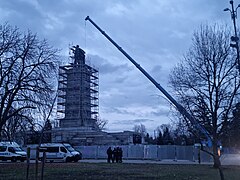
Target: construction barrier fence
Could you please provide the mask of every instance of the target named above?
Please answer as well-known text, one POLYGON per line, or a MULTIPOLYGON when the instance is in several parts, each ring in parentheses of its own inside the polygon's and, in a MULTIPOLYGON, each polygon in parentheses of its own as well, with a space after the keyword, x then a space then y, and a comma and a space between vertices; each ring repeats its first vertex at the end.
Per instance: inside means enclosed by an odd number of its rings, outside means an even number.
MULTIPOLYGON (((161 161, 162 160, 175 160, 173 161, 182 160, 195 161, 208 162, 212 162, 213 160, 211 156, 205 152, 199 150, 199 147, 189 146, 166 145, 144 145, 141 144, 137 145, 126 145, 118 146, 122 148, 123 152, 123 159, 140 159, 157 160, 161 161)), ((102 159, 107 158, 107 154, 106 152, 108 148, 109 147, 113 148, 118 147, 116 146, 75 146, 74 148, 82 153, 83 160, 84 159, 102 159)))

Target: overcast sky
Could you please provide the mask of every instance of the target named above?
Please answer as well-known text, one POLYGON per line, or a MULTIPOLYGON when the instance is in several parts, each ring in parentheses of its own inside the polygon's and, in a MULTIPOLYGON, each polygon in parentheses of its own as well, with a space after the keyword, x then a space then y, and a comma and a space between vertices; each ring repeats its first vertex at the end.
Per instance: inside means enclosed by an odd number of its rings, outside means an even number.
MULTIPOLYGON (((126 59, 89 21, 85 22, 85 17, 88 16, 97 24, 152 76, 171 94, 172 91, 168 84, 168 79, 170 71, 180 60, 183 54, 187 51, 190 46, 193 32, 202 24, 222 23, 232 25, 230 16, 230 12, 224 12, 223 8, 230 8, 229 0, 0 0, 0 23, 8 22, 19 27, 22 32, 30 29, 33 33, 37 33, 39 37, 47 39, 50 44, 57 48, 61 48, 62 59, 63 65, 68 59, 69 45, 74 45, 78 44, 86 53, 87 57, 87 62, 99 70, 99 110, 100 118, 109 120, 105 131, 111 132, 116 131, 133 130, 134 125, 144 124, 149 133, 153 134, 154 129, 159 125, 169 123, 173 118, 171 113, 173 108, 170 104, 149 80, 126 59)), ((235 7, 240 1, 235 0, 235 7)))

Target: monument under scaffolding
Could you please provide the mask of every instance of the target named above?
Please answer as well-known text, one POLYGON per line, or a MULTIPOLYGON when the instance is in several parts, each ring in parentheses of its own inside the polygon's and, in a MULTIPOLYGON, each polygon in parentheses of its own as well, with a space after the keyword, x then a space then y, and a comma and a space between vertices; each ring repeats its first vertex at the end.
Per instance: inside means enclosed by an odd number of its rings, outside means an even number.
POLYGON ((132 142, 133 133, 128 131, 121 133, 108 133, 101 130, 97 125, 97 121, 99 117, 98 112, 99 89, 98 80, 98 70, 90 66, 85 63, 85 53, 78 45, 71 48, 71 53, 70 57, 72 61, 69 65, 61 66, 59 68, 58 96, 57 107, 57 117, 58 125, 52 129, 52 142, 67 142, 71 144, 76 146, 81 145, 105 145, 109 144, 113 145, 122 144, 128 144, 132 142))
POLYGON ((71 48, 71 53, 70 57, 73 61, 69 65, 61 66, 59 68, 59 74, 58 97, 57 108, 59 124, 60 128, 71 128, 76 127, 97 128, 96 123, 98 116, 98 70, 90 66, 85 63, 85 53, 78 45, 71 48))

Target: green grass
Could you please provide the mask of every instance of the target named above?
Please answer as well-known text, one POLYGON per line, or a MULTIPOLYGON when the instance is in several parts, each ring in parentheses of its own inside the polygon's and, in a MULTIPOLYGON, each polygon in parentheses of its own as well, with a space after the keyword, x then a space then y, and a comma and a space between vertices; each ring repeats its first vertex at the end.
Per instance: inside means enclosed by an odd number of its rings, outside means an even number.
MULTIPOLYGON (((83 163, 49 163, 45 164, 44 175, 44 179, 48 180, 75 179, 112 179, 110 180, 119 179, 150 179, 173 180, 213 180, 220 179, 219 176, 218 170, 213 168, 212 166, 204 165, 171 165, 149 164, 130 164, 126 163, 120 164, 94 163, 83 163)), ((0 179, 6 180, 15 179, 17 180, 26 179, 26 163, 8 163, 4 164, 0 164, 0 179)), ((240 166, 223 166, 224 175, 226 180, 240 180, 240 166)), ((34 179, 35 175, 35 165, 31 163, 29 175, 29 179, 34 179)), ((41 164, 38 165, 39 172, 38 179, 40 179, 41 164)))

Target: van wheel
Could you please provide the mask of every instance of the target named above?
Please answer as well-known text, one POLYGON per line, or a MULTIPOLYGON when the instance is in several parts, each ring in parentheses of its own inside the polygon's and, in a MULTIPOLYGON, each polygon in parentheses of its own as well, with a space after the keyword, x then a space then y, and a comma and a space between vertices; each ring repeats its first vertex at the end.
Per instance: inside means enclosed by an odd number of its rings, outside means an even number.
POLYGON ((74 159, 74 162, 78 162, 78 159, 74 159))
POLYGON ((16 157, 12 157, 11 160, 11 162, 16 162, 17 160, 17 158, 16 157))
POLYGON ((66 160, 66 162, 71 162, 71 161, 70 157, 67 157, 66 160))

